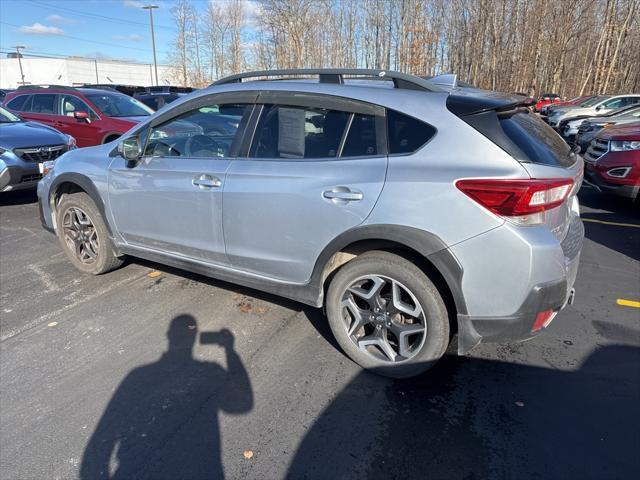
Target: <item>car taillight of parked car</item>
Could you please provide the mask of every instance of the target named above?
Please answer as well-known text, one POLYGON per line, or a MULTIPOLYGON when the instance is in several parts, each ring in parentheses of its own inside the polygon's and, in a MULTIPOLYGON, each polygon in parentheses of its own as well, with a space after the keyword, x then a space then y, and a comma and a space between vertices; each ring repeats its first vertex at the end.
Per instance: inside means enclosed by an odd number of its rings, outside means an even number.
POLYGON ((545 218, 544 212, 562 204, 570 194, 574 183, 572 179, 526 179, 522 180, 502 179, 465 179, 456 181, 456 187, 485 208, 498 215, 520 225, 531 225, 543 223, 545 218))

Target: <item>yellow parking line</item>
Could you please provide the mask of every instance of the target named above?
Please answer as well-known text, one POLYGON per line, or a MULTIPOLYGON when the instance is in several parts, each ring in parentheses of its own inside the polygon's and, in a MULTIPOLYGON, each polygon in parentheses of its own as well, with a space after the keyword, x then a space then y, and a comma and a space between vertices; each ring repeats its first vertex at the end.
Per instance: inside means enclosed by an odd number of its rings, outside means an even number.
POLYGON ((622 299, 617 299, 616 303, 621 306, 625 306, 629 307, 640 308, 640 301, 634 301, 622 299))
POLYGON ((582 218, 583 223, 584 222, 588 222, 597 223, 615 226, 629 227, 636 228, 640 228, 640 225, 636 224, 623 223, 606 221, 594 219, 586 218, 582 218))

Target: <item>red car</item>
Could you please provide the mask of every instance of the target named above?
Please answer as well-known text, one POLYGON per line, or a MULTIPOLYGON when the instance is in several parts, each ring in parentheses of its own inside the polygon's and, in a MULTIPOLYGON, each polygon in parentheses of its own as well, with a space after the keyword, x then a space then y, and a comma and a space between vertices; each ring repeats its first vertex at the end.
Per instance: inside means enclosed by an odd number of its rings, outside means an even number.
POLYGON ((152 114, 153 110, 131 97, 114 90, 50 86, 46 88, 40 87, 23 87, 7 95, 4 102, 5 108, 20 115, 23 119, 39 122, 53 127, 75 138, 79 147, 91 146, 109 142, 117 138, 146 117, 152 114))
POLYGON ((640 122, 635 122, 617 127, 603 128, 592 141, 584 157, 585 163, 585 178, 601 190, 636 200, 639 198, 640 184, 640 122))
POLYGON ((578 105, 594 97, 590 95, 584 96, 579 96, 566 101, 561 101, 547 104, 540 108, 539 113, 544 116, 548 114, 551 107, 558 107, 567 106, 578 105))
POLYGON ((547 105, 552 104, 558 103, 562 100, 559 95, 554 93, 546 93, 541 96, 537 102, 534 107, 534 111, 540 112, 541 108, 547 105))

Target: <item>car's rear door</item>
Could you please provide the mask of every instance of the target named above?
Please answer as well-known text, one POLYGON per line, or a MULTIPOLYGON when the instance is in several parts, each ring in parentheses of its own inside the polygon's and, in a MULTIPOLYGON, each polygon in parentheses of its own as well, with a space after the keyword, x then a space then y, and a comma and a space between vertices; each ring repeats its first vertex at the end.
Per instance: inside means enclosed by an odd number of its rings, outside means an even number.
POLYGON ((199 98, 157 117, 146 134, 148 138, 143 157, 133 168, 128 168, 123 157, 115 157, 109 168, 109 202, 117 230, 128 244, 135 247, 153 250, 183 258, 217 264, 226 264, 222 226, 222 194, 225 184, 227 169, 236 155, 247 122, 254 107, 255 94, 242 93, 238 95, 222 94, 199 98))
POLYGON ((280 92, 262 92, 258 99, 260 111, 248 158, 234 160, 227 173, 224 195, 223 222, 227 255, 231 264, 236 268, 289 282, 302 283, 309 279, 315 262, 323 248, 338 235, 362 223, 370 213, 381 192, 386 174, 387 160, 384 108, 329 96, 280 92))
POLYGON ((27 101, 23 107, 25 110, 19 113, 25 119, 42 123, 56 128, 55 123, 58 110, 58 95, 54 93, 35 93, 29 101, 27 101))

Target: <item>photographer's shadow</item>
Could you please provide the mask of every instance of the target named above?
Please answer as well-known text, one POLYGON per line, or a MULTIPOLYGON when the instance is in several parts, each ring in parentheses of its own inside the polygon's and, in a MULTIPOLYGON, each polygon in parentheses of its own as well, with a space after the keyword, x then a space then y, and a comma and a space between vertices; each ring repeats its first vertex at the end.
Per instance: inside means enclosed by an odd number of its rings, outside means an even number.
POLYGON ((200 337, 201 343, 217 344, 225 348, 227 370, 216 363, 195 360, 191 355, 198 333, 196 320, 191 315, 181 315, 173 319, 167 334, 169 342, 168 349, 157 362, 139 367, 128 374, 115 392, 86 447, 82 461, 80 477, 85 480, 102 478, 115 479, 148 478, 159 479, 215 479, 223 477, 218 419, 218 410, 236 414, 250 411, 253 405, 253 396, 248 375, 233 347, 234 336, 227 330, 203 333, 200 337))

